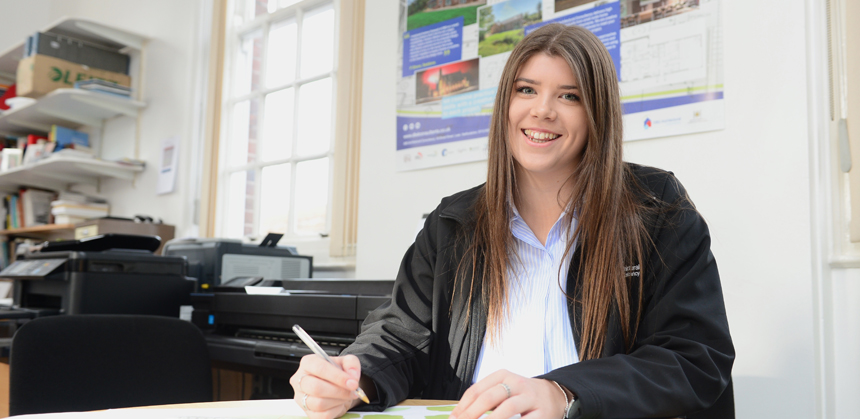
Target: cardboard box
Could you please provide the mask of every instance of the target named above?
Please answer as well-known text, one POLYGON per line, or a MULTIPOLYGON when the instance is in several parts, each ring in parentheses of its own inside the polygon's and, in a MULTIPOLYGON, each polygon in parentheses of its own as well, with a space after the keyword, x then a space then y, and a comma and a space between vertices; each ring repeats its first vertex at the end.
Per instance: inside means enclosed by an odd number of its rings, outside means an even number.
POLYGON ((37 98, 60 88, 73 88, 76 81, 87 80, 95 78, 113 82, 123 86, 130 87, 132 81, 128 75, 97 69, 49 56, 37 54, 21 60, 18 65, 16 87, 18 96, 37 98))

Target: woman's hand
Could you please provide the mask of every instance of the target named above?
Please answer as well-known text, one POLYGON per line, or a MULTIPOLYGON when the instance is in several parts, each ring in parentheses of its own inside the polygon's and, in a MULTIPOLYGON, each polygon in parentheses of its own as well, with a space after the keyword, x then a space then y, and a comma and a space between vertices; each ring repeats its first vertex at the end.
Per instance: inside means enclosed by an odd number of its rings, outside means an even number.
POLYGON ((353 355, 348 355, 341 357, 330 357, 334 362, 340 366, 342 370, 328 363, 320 356, 312 354, 304 356, 301 360, 299 368, 289 381, 294 390, 296 403, 305 410, 309 418, 316 419, 333 419, 341 416, 359 403, 355 390, 359 387, 359 381, 361 374, 361 368, 358 358, 353 355))
POLYGON ((565 405, 565 398, 563 393, 553 382, 543 379, 523 377, 505 370, 500 370, 488 376, 470 387, 465 393, 451 415, 451 419, 477 419, 489 410, 493 411, 486 419, 507 419, 517 414, 521 414, 524 419, 558 419, 564 417, 565 405))

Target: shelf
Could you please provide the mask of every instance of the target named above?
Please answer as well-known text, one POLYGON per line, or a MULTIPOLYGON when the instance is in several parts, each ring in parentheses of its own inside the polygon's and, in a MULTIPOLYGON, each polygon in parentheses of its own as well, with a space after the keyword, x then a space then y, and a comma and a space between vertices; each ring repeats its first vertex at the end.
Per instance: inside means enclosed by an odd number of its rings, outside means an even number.
POLYGON ((74 224, 52 224, 50 225, 44 225, 25 228, 4 230, 0 230, 0 236, 10 236, 28 238, 45 239, 64 238, 72 236, 75 227, 74 224))
POLYGON ((136 116, 138 110, 146 107, 145 103, 114 95, 87 91, 79 89, 57 89, 31 104, 7 111, 0 115, 0 133, 14 136, 31 134, 35 131, 43 133, 49 132, 53 124, 75 129, 84 126, 100 127, 105 119, 121 115, 136 116))
POLYGON ((93 158, 70 157, 58 155, 53 155, 32 164, 18 167, 0 173, 0 190, 10 192, 17 191, 19 187, 24 186, 34 187, 52 190, 64 190, 71 184, 84 184, 97 185, 99 180, 105 178, 112 178, 128 180, 133 180, 136 173, 143 171, 143 167, 111 162, 93 158))
MULTIPOLYGON (((41 30, 41 32, 51 32, 76 38, 114 48, 127 48, 140 51, 146 38, 140 35, 84 19, 62 18, 41 30)), ((18 62, 22 59, 24 51, 24 43, 27 39, 22 39, 21 42, 0 53, 0 76, 14 81, 17 70, 18 62)))

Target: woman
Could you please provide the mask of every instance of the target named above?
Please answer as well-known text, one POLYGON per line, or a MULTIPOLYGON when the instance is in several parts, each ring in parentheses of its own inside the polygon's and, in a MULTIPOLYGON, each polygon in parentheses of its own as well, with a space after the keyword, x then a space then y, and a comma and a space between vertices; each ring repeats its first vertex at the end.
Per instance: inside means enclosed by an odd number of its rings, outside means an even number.
POLYGON ((542 27, 523 39, 512 52, 500 81, 490 130, 487 184, 444 198, 402 260, 391 300, 369 316, 355 342, 336 360, 343 372, 314 356, 305 357, 291 381, 298 401, 311 418, 334 418, 360 403, 352 391, 360 386, 371 398, 371 408, 381 409, 409 398, 460 400, 451 417, 473 419, 492 409, 489 419, 504 419, 519 413, 529 418, 702 417, 734 417, 729 381, 734 352, 728 329, 717 269, 710 250, 709 230, 671 173, 622 162, 621 110, 615 68, 601 41, 585 29, 554 24, 542 27))

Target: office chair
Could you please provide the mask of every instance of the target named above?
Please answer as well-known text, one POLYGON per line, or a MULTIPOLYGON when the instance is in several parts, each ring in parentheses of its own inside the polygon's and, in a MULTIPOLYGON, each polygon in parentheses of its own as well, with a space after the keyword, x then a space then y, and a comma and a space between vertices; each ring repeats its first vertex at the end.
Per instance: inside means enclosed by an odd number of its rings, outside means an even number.
POLYGON ((35 319, 23 325, 13 337, 10 358, 10 398, 9 411, 11 415, 90 410, 149 405, 212 401, 212 373, 206 342, 201 332, 191 323, 176 318, 136 315, 60 315, 35 319))

